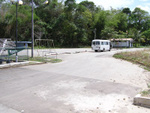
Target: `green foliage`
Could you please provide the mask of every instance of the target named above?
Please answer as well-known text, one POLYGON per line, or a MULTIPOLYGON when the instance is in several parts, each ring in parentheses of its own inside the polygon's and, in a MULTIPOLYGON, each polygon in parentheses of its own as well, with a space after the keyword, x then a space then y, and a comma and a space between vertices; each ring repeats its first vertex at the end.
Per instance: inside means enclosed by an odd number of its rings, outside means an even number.
POLYGON ((92 2, 87 1, 83 1, 78 4, 81 5, 87 8, 89 11, 94 12, 96 8, 95 4, 92 2))
POLYGON ((125 8, 121 11, 124 13, 128 15, 131 15, 131 10, 129 8, 125 8))
MULTIPOLYGON (((150 18, 149 14, 145 11, 139 8, 135 8, 133 12, 129 8, 119 9, 104 10, 104 9, 98 6, 98 7, 92 2, 86 0, 79 3, 79 4, 74 0, 65 0, 64 2, 57 0, 48 0, 49 2, 48 4, 44 4, 46 0, 34 0, 35 5, 34 10, 34 30, 35 38, 42 38, 53 39, 56 46, 61 47, 72 47, 89 46, 91 42, 94 38, 96 33, 96 38, 102 39, 121 38, 133 38, 136 45, 150 45, 150 18)), ((0 0, 1 7, 0 10, 0 37, 9 37, 15 40, 16 30, 16 8, 15 4, 7 3, 2 3, 3 0, 0 0)), ((31 41, 31 4, 30 6, 31 0, 23 0, 24 4, 23 6, 18 6, 18 40, 24 40, 31 41)))
POLYGON ((0 0, 0 4, 4 1, 6 0, 0 0))
POLYGON ((113 29, 114 28, 109 27, 105 27, 104 31, 103 29, 102 32, 102 39, 107 39, 118 38, 118 32, 113 29))
MULTIPOLYGON (((30 6, 24 5, 23 6, 19 6, 18 9, 18 28, 19 40, 31 40, 29 39, 30 35, 28 35, 32 32, 30 32, 31 28, 31 10, 30 6)), ((10 8, 9 7, 7 14, 6 12, 4 19, 5 17, 5 21, 4 22, 7 26, 5 27, 6 31, 5 29, 5 35, 12 38, 13 39, 15 39, 16 23, 16 7, 15 5, 11 5, 10 8)), ((37 14, 34 14, 34 18, 35 22, 39 20, 39 18, 35 15, 37 14)))
POLYGON ((132 20, 134 28, 139 29, 137 30, 141 30, 142 27, 141 27, 149 15, 148 12, 145 11, 139 8, 135 8, 134 11, 133 10, 131 17, 132 15, 132 20))
POLYGON ((96 32, 97 36, 96 36, 99 40, 101 37, 100 38, 101 34, 101 33, 104 28, 105 28, 106 22, 106 17, 107 19, 106 12, 104 11, 100 11, 99 13, 95 14, 95 22, 94 20, 95 24, 96 32))
POLYGON ((136 63, 146 67, 148 69, 150 69, 150 63, 149 65, 150 59, 149 54, 150 56, 150 50, 142 50, 142 51, 128 52, 124 52, 115 54, 114 57, 117 58, 122 59, 136 63))
POLYGON ((142 96, 144 96, 149 97, 150 95, 150 90, 146 90, 141 92, 142 96))
POLYGON ((29 61, 34 61, 44 63, 49 63, 47 62, 55 63, 59 63, 63 61, 60 59, 54 59, 41 57, 33 57, 35 58, 30 58, 29 61))

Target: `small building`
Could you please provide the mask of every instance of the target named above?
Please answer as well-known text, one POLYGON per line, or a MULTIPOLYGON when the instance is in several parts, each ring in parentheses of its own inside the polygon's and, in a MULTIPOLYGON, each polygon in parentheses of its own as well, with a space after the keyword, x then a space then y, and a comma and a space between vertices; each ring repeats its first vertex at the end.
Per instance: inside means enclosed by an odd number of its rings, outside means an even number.
POLYGON ((129 48, 133 47, 133 39, 131 38, 121 38, 119 39, 111 39, 111 41, 112 47, 116 48, 120 48, 124 47, 129 48))

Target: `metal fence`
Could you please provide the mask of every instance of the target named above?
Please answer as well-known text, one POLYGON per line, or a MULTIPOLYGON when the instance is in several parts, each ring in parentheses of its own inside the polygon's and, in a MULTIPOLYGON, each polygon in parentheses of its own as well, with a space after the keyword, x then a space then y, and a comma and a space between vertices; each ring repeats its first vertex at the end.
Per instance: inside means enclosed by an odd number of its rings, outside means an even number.
MULTIPOLYGON (((19 47, 17 48, 5 48, 0 56, 0 64, 4 63, 7 62, 5 63, 15 62, 16 60, 16 54, 18 58, 18 60, 19 62, 29 60, 29 49, 30 49, 32 48, 19 47)), ((3 48, 0 48, 1 51, 3 48)))

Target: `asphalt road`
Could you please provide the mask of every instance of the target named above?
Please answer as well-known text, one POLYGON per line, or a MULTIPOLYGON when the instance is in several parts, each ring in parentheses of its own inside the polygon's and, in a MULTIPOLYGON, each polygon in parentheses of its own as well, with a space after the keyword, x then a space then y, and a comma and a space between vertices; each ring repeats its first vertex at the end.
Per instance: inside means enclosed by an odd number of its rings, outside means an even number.
MULTIPOLYGON (((72 52, 72 54, 59 54, 58 57, 63 59, 63 62, 55 64, 47 64, 21 67, 5 69, 0 69, 0 113, 64 113, 121 113, 149 113, 150 109, 136 106, 132 105, 133 99, 134 96, 143 89, 147 87, 146 83, 150 75, 150 73, 146 71, 142 68, 137 65, 124 61, 116 59, 111 56, 118 51, 125 51, 127 50, 114 50, 110 52, 100 52, 96 53, 88 49, 87 52, 82 52, 80 53, 76 52, 72 52)), ((130 50, 128 49, 127 51, 131 51, 134 49, 130 50)))

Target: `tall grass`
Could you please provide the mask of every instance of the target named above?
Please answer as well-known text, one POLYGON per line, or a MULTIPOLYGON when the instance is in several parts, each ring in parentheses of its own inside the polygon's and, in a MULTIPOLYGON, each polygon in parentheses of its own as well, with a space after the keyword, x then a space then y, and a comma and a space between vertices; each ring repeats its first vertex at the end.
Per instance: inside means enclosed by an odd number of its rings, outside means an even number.
POLYGON ((124 52, 118 53, 113 56, 116 58, 122 59, 135 63, 137 63, 148 68, 149 71, 150 69, 150 49, 145 50, 147 49, 139 51, 131 52, 124 52))

